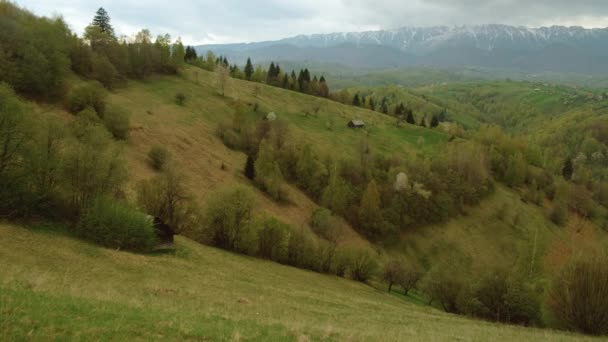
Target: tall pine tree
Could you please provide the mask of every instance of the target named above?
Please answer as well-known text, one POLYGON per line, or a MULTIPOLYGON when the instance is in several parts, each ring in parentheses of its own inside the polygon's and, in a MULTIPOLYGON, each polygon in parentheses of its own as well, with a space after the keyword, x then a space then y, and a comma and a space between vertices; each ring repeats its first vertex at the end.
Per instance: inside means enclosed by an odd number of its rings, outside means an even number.
POLYGON ((109 35, 113 37, 115 37, 114 31, 113 28, 110 23, 110 18, 108 14, 104 8, 100 7, 97 11, 92 23, 94 27, 95 26, 99 28, 101 32, 109 35))
POLYGON ((250 58, 248 58, 246 64, 244 71, 246 79, 250 81, 254 72, 254 68, 253 66, 250 58))

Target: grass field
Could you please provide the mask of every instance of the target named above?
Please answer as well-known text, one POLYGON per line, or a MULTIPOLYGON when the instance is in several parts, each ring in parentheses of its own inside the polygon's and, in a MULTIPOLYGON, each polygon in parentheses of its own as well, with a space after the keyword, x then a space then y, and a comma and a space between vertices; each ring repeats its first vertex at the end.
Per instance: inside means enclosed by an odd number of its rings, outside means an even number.
POLYGON ((486 323, 443 313, 430 307, 416 305, 379 289, 344 279, 314 273, 230 253, 201 245, 178 236, 176 254, 140 255, 104 249, 71 238, 44 227, 23 228, 18 226, 1 224, 0 232, 0 340, 181 340, 270 340, 274 341, 345 340, 357 341, 370 340, 397 341, 411 340, 430 341, 455 340, 477 341, 514 340, 542 340, 563 341, 588 339, 581 336, 560 332, 486 323))

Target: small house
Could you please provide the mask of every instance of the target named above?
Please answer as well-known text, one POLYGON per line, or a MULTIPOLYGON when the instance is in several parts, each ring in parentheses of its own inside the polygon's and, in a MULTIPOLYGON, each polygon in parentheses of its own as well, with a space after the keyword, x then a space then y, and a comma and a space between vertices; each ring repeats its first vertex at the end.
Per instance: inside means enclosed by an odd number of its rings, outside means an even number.
POLYGON ((277 113, 272 112, 268 113, 265 117, 265 120, 269 121, 273 121, 276 120, 277 116, 276 114, 277 113))
POLYGON ((363 128, 365 127, 365 123, 362 120, 356 119, 348 122, 348 127, 351 128, 363 128))

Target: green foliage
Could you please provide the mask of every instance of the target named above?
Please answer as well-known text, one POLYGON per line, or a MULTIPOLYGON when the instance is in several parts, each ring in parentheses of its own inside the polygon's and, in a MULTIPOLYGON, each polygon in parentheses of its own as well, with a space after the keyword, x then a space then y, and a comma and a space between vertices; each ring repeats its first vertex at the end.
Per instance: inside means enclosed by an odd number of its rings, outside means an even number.
POLYGON ((99 83, 92 82, 85 85, 79 86, 71 91, 68 97, 67 104, 67 108, 71 113, 76 114, 89 107, 93 108, 100 118, 104 117, 106 106, 106 93, 103 88, 99 83))
POLYGON ((117 191, 126 180, 127 176, 126 164, 122 158, 118 149, 113 143, 108 133, 102 127, 96 125, 85 128, 79 135, 79 139, 71 142, 66 148, 62 169, 62 177, 65 183, 64 188, 72 210, 77 213, 88 206, 93 199, 102 194, 109 194, 117 191))
POLYGON ((254 208, 254 200, 252 195, 249 190, 239 187, 229 189, 221 190, 211 196, 205 211, 205 225, 202 235, 202 240, 207 241, 218 247, 237 252, 249 254, 254 254, 257 246, 256 240, 255 226, 252 222, 252 216, 254 208))
POLYGON ((141 181, 138 185, 137 190, 137 199, 138 203, 149 215, 161 218, 163 222, 169 225, 178 233, 189 232, 193 232, 197 230, 201 219, 198 210, 192 201, 192 197, 185 185, 183 175, 179 174, 173 170, 169 169, 164 171, 160 174, 148 180, 141 181))
POLYGON ((288 242, 288 248, 287 263, 295 267, 314 270, 318 261, 315 254, 316 248, 315 242, 313 238, 303 230, 296 230, 291 233, 288 242))
POLYGON ((175 96, 175 103, 180 106, 184 106, 186 101, 186 95, 182 92, 178 92, 175 96))
POLYGON ((605 256, 589 255, 575 259, 563 269, 554 280, 549 299, 549 306, 562 328, 573 330, 588 334, 599 335, 608 335, 608 295, 608 260, 605 256))
POLYGON ((282 263, 287 262, 289 235, 289 226, 273 217, 264 217, 257 223, 259 226, 257 230, 258 232, 258 242, 257 253, 260 257, 282 263))
POLYGON ((400 279, 402 279, 405 271, 400 260, 392 259, 384 265, 383 272, 382 276, 384 281, 388 284, 388 292, 392 292, 391 291, 393 284, 398 283, 400 279))
POLYGON ((153 225, 151 219, 126 203, 109 197, 99 197, 93 201, 90 207, 86 209, 78 225, 77 232, 81 237, 107 247, 112 248, 139 251, 147 251, 154 247, 157 241, 153 225))
POLYGON ((516 276, 509 274, 505 269, 496 269, 485 273, 473 290, 473 299, 475 303, 472 307, 474 308, 470 314, 490 320, 502 322, 531 325, 540 322, 540 301, 538 295, 524 283, 522 279, 516 276))
POLYGON ((130 126, 130 114, 124 109, 117 106, 110 106, 106 111, 104 115, 103 120, 104 124, 110 133, 117 139, 121 140, 125 140, 128 138, 130 126))
POLYGON ((464 292, 466 285, 465 277, 461 270, 462 266, 458 266, 452 261, 435 265, 425 276, 422 280, 421 287, 422 291, 433 301, 438 301, 446 312, 455 313, 461 313, 463 309, 460 303, 462 299, 460 297, 464 292))
POLYGON ((258 156, 255 162, 255 180, 259 187, 277 201, 288 201, 287 193, 285 188, 283 176, 276 156, 276 151, 269 142, 263 141, 262 142, 259 149, 258 156))
POLYGON ((334 166, 328 184, 323 191, 321 201, 323 205, 339 215, 345 215, 348 207, 351 195, 350 191, 346 183, 337 171, 337 166, 334 166))
POLYGON ((568 210, 566 205, 560 202, 556 202, 550 207, 548 215, 550 220, 555 224, 559 226, 563 226, 566 222, 568 217, 568 210))
POLYGON ((376 181, 371 180, 362 196, 359 208, 359 220, 362 228, 368 236, 376 238, 386 235, 382 214, 380 208, 380 195, 377 188, 376 181))
POLYGON ((0 80, 6 81, 19 93, 35 98, 49 101, 57 101, 61 99, 65 91, 65 78, 70 66, 68 55, 73 39, 67 25, 60 16, 53 19, 36 17, 27 11, 19 8, 11 2, 1 1, 0 8, 0 80))
POLYGON ((149 150, 148 155, 148 159, 150 164, 155 170, 160 171, 164 169, 166 165, 169 160, 170 156, 169 152, 166 147, 159 145, 155 145, 149 150))
POLYGON ((17 97, 11 88, 6 83, 0 83, 0 138, 0 167, 0 178, 6 177, 6 173, 18 163, 20 158, 20 154, 32 130, 31 123, 26 115, 24 105, 17 97))
POLYGON ((364 282, 368 282, 375 274, 378 268, 378 264, 373 255, 369 251, 365 250, 356 250, 352 252, 350 262, 350 274, 353 280, 364 282))

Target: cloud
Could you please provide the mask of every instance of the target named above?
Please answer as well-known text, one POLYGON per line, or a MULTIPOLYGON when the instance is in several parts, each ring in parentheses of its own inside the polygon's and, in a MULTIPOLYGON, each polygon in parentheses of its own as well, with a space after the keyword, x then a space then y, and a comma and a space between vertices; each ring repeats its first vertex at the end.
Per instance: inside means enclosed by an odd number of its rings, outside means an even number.
POLYGON ((574 25, 589 27, 608 27, 608 1, 603 0, 440 0, 220 0, 150 0, 143 2, 136 0, 106 0, 98 3, 82 0, 17 0, 18 4, 27 8, 40 15, 62 14, 73 30, 80 34, 91 20, 98 6, 103 6, 110 14, 117 33, 132 35, 142 28, 149 28, 154 34, 169 33, 174 37, 181 36, 184 42, 191 44, 212 43, 245 42, 276 39, 299 34, 388 29, 409 26, 456 25, 494 23, 529 26, 574 25))

